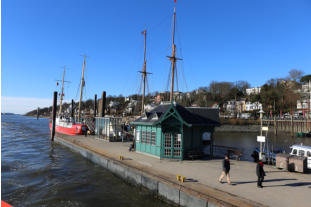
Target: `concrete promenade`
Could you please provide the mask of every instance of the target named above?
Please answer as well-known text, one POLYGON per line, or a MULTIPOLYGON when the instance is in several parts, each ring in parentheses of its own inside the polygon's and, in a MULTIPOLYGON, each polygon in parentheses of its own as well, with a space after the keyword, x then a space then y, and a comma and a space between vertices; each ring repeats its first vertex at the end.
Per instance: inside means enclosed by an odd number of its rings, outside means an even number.
MULTIPOLYGON (((71 144, 87 150, 98 155, 111 159, 115 162, 142 172, 161 182, 168 183, 165 187, 170 186, 172 190, 168 190, 168 193, 174 193, 174 188, 179 189, 179 200, 174 202, 181 205, 194 206, 204 206, 204 200, 208 200, 208 206, 239 206, 261 206, 304 207, 311 206, 311 174, 292 173, 280 170, 268 165, 265 166, 266 176, 263 184, 264 188, 257 188, 257 179, 255 171, 256 166, 255 163, 231 160, 231 169, 230 173, 231 177, 232 185, 226 183, 220 184, 217 180, 221 172, 221 160, 176 161, 170 160, 163 160, 142 154, 128 151, 129 142, 122 143, 120 142, 108 142, 97 139, 93 136, 83 137, 85 136, 69 136, 57 135, 56 141, 71 144), (193 198, 193 202, 181 198, 183 193, 188 194, 192 197, 202 199, 201 203, 196 204, 197 200, 193 198), (186 181, 182 184, 176 181, 176 174, 187 177, 186 181), (118 160, 120 155, 124 157, 123 161, 118 160)), ((164 197, 174 197, 174 195, 164 195, 164 197)), ((162 187, 158 184, 158 188, 162 187)))

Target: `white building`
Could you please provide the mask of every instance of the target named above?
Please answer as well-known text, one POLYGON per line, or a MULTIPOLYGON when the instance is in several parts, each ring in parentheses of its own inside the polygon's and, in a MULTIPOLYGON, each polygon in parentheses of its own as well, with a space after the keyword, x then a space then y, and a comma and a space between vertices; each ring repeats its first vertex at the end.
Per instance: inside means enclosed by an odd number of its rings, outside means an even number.
POLYGON ((255 94, 259 94, 261 90, 261 87, 253 87, 255 88, 250 88, 246 89, 246 94, 248 95, 255 94))
POLYGON ((302 85, 301 89, 298 90, 299 93, 301 93, 301 100, 297 100, 297 110, 308 110, 308 108, 311 109, 311 81, 310 81, 307 83, 302 85))
POLYGON ((232 101, 228 101, 225 105, 225 107, 224 107, 227 112, 234 113, 236 110, 236 101, 234 100, 230 100, 232 101))
POLYGON ((262 104, 259 102, 253 102, 255 103, 250 102, 246 102, 245 107, 245 111, 249 111, 260 110, 262 109, 262 104))
POLYGON ((304 100, 297 100, 297 110, 307 110, 308 108, 309 107, 310 110, 311 108, 311 103, 310 106, 308 106, 310 104, 307 102, 310 102, 306 99, 302 99, 304 100))
POLYGON ((228 101, 225 105, 224 107, 227 112, 234 113, 242 113, 245 109, 245 100, 243 99, 238 101, 232 100, 228 101))
POLYGON ((119 104, 119 102, 115 101, 110 101, 109 106, 111 108, 117 107, 119 104))
POLYGON ((149 112, 150 111, 156 107, 158 105, 156 105, 152 103, 153 104, 149 104, 145 105, 144 106, 145 111, 149 112))

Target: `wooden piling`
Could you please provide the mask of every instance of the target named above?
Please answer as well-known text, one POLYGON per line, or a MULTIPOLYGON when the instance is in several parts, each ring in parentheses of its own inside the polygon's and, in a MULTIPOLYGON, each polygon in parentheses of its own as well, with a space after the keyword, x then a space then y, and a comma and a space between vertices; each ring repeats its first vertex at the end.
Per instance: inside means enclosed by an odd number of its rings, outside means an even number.
POLYGON ((72 98, 71 105, 71 117, 74 118, 74 101, 72 98))
POLYGON ((52 114, 53 113, 52 119, 52 123, 51 136, 51 140, 54 141, 55 131, 56 122, 55 124, 56 118, 57 102, 57 91, 54 91, 53 102, 52 114))
POLYGON ((294 135, 294 131, 293 120, 293 116, 291 116, 291 134, 292 138, 294 135))
POLYGON ((39 112, 40 108, 38 106, 37 111, 37 121, 39 118, 39 112))
POLYGON ((277 135, 277 126, 276 117, 274 115, 274 133, 276 137, 277 135))
POLYGON ((104 117, 105 116, 105 112, 106 98, 106 91, 103 91, 102 96, 102 103, 101 101, 102 104, 101 109, 102 109, 101 113, 101 117, 104 117))
POLYGON ((95 94, 94 101, 94 119, 96 117, 97 113, 97 94, 95 94))

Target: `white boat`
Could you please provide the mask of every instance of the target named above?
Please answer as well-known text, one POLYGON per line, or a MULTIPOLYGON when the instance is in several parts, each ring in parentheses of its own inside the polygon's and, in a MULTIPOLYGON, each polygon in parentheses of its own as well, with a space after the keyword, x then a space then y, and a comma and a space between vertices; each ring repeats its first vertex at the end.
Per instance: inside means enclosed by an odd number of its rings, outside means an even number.
POLYGON ((291 149, 290 155, 300 156, 303 157, 307 157, 307 168, 310 169, 311 169, 311 146, 307 146, 300 144, 302 145, 294 145, 290 147, 291 149))

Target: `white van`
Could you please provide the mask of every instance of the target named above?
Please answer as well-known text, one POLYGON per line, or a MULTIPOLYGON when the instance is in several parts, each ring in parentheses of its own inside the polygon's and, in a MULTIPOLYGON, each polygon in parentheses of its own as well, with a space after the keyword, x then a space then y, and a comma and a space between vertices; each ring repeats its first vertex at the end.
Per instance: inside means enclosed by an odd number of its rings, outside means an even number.
POLYGON ((307 168, 310 169, 311 169, 311 146, 298 145, 294 145, 290 147, 291 149, 290 155, 300 156, 307 157, 307 168))

